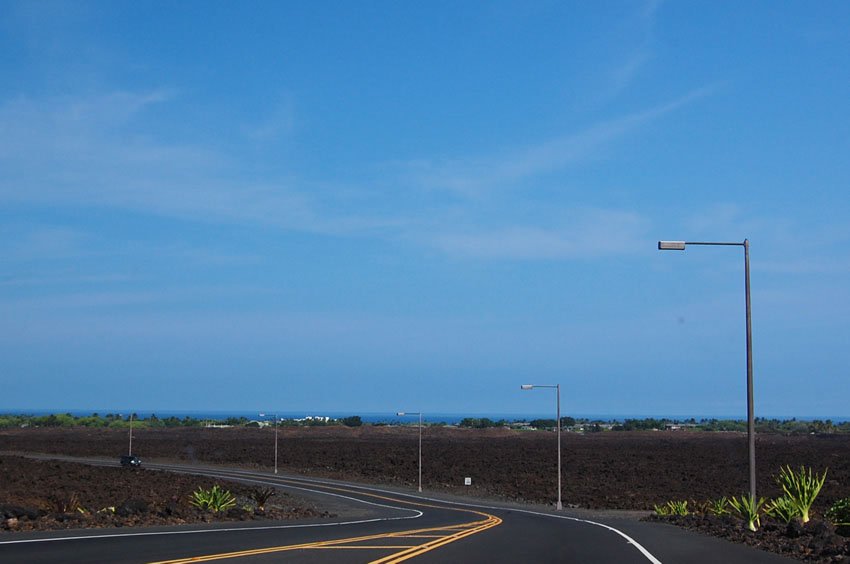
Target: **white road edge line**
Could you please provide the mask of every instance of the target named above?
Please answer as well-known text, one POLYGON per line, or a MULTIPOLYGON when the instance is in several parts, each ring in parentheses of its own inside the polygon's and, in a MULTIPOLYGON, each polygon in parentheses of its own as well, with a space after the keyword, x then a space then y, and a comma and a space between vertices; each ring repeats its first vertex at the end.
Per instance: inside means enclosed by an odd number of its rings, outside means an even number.
MULTIPOLYGON (((310 484, 332 486, 344 485, 356 489, 428 501, 481 509, 511 511, 572 521, 597 526, 618 534, 645 556, 653 564, 663 564, 637 541, 625 533, 611 526, 589 520, 522 509, 482 505, 444 500, 367 486, 300 477, 274 476, 267 476, 261 473, 238 470, 221 470, 222 475, 226 473, 263 479, 268 481, 251 480, 247 478, 241 478, 247 481, 266 484, 274 484, 280 487, 285 487, 353 500, 362 503, 388 508, 410 511, 416 511, 418 515, 404 517, 386 518, 336 523, 326 523, 307 525, 293 525, 258 527, 207 529, 188 531, 171 531, 84 536, 18 540, 14 541, 0 541, 0 545, 22 543, 47 542, 93 538, 109 538, 139 536, 225 532, 244 530, 260 530, 333 526, 417 518, 424 514, 420 511, 405 508, 383 505, 337 494, 282 484, 275 484, 274 478, 304 482, 310 484)), ((150 465, 168 471, 173 471, 181 466, 161 465, 150 465)), ((216 470, 206 468, 196 472, 184 472, 203 475, 207 472, 216 473, 216 470)))
POLYGON ((54 537, 35 539, 25 539, 9 541, 0 541, 0 545, 48 542, 54 542, 74 540, 132 537, 149 536, 159 536, 208 533, 224 532, 270 530, 338 526, 417 518, 418 516, 408 516, 396 518, 379 518, 364 520, 342 522, 275 526, 222 528, 175 531, 159 531, 132 533, 73 536, 75 537, 54 537))
MULTIPOLYGON (((341 526, 378 522, 415 519, 425 514, 420 510, 381 504, 335 493, 295 486, 277 484, 273 481, 240 478, 242 481, 288 488, 345 499, 368 505, 390 509, 411 512, 415 514, 401 517, 389 517, 340 522, 250 527, 241 527, 202 529, 175 531, 157 531, 93 535, 82 535, 70 537, 50 537, 34 539, 23 539, 7 541, 0 541, 0 545, 52 542, 89 539, 117 538, 147 536, 160 536, 184 534, 196 534, 224 532, 269 530, 341 526)), ((218 476, 213 470, 207 472, 192 472, 196 475, 218 476)), ((248 474, 254 477, 260 477, 256 474, 248 474)))
MULTIPOLYGON (((348 487, 386 494, 397 495, 415 499, 481 509, 511 511, 540 516, 568 520, 592 525, 604 528, 619 535, 640 552, 653 564, 663 564, 637 541, 622 531, 611 526, 590 520, 567 516, 546 513, 516 508, 509 508, 451 501, 387 490, 361 485, 347 484, 348 487)), ((284 478, 303 481, 308 483, 328 485, 339 485, 332 482, 307 478, 284 478)), ((249 472, 236 470, 231 472, 237 474, 258 475, 249 472)))

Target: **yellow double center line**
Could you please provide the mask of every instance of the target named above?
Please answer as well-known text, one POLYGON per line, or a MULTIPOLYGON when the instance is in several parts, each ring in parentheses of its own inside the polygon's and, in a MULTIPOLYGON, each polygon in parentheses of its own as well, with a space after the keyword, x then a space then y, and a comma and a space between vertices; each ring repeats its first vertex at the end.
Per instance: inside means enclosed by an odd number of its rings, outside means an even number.
MULTIPOLYGON (((461 539, 470 536, 499 525, 503 521, 499 518, 488 514, 481 514, 487 516, 486 520, 465 524, 459 528, 463 529, 451 534, 439 537, 433 540, 417 546, 414 546, 402 551, 371 562, 370 564, 390 564, 404 561, 415 557, 461 539)), ((433 529, 434 531, 447 529, 433 529)), ((399 534, 390 536, 398 536, 403 533, 399 534)))
POLYGON ((475 514, 485 519, 443 527, 435 527, 347 538, 313 542, 198 556, 158 562, 151 564, 179 564, 255 556, 297 550, 338 549, 401 550, 371 562, 371 564, 392 564, 404 561, 499 525, 503 521, 496 516, 473 510, 442 507, 428 504, 406 501, 379 495, 322 485, 323 489, 341 491, 402 504, 475 514), (421 544, 391 544, 369 543, 367 541, 387 540, 393 539, 431 539, 421 544))

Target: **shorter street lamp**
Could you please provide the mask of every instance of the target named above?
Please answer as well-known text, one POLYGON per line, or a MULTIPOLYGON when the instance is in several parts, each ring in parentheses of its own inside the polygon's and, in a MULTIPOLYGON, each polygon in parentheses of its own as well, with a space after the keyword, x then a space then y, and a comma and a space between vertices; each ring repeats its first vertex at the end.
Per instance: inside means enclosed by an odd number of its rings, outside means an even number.
POLYGON ((419 416, 419 421, 418 425, 419 433, 419 442, 418 465, 419 480, 418 487, 418 491, 422 492, 422 412, 407 412, 401 411, 396 413, 398 417, 406 416, 419 416))
MULTIPOLYGON (((274 460, 274 474, 278 474, 278 441, 277 414, 268 414, 273 417, 273 424, 275 435, 274 460)), ((267 415, 263 413, 259 413, 259 417, 264 417, 267 415)))
POLYGON ((525 384, 521 386, 521 390, 531 390, 535 388, 555 388, 557 400, 556 403, 556 416, 557 438, 557 458, 558 490, 556 510, 562 510, 561 459, 561 429, 560 406, 560 385, 537 385, 525 384))
POLYGON ((133 429, 133 413, 131 413, 129 417, 129 442, 128 455, 132 457, 132 451, 133 429))

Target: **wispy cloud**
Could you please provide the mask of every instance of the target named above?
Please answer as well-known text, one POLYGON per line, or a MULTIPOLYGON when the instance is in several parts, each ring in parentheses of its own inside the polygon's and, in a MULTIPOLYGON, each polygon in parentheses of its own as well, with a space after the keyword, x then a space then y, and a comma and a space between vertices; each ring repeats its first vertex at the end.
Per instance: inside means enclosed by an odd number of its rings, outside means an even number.
POLYGON ((267 141, 291 134, 295 126, 295 115, 294 102, 292 96, 286 96, 262 119, 257 122, 243 126, 242 130, 247 137, 261 141, 267 141))
POLYGON ((722 202, 686 216, 675 237, 687 240, 699 240, 739 242, 746 238, 750 240, 752 265, 755 273, 768 273, 792 275, 816 275, 841 274, 850 271, 850 259, 845 251, 850 241, 850 226, 814 222, 798 217, 760 215, 753 210, 734 203, 722 202))
MULTIPOLYGON (((4 310, 20 317, 36 313, 49 317, 56 313, 76 310, 82 312, 104 313, 132 309, 138 306, 144 306, 141 310, 160 308, 164 311, 178 315, 185 313, 175 313, 173 308, 191 308, 192 304, 215 302, 222 303, 245 294, 258 295, 273 295, 276 290, 261 286, 249 284, 232 284, 215 285, 210 283, 202 284, 189 288, 171 288, 138 290, 130 289, 120 283, 128 279, 119 277, 113 278, 101 277, 99 281, 93 277, 89 277, 93 284, 79 290, 69 290, 64 285, 41 292, 37 295, 7 296, 0 297, 0 302, 4 310), (119 283, 106 285, 105 281, 119 283)), ((82 279, 69 279, 64 282, 78 281, 82 279)), ((224 312, 223 319, 228 316, 224 312)))
POLYGON ((850 257, 833 257, 828 258, 824 257, 800 258, 796 258, 784 261, 754 261, 754 267, 760 272, 782 274, 843 274, 850 273, 850 257))
MULTIPOLYGON (((602 157, 610 144, 712 92, 712 87, 705 87, 649 109, 593 124, 583 130, 495 155, 409 163, 395 184, 428 195, 428 209, 416 207, 417 198, 386 199, 380 207, 367 205, 369 200, 384 196, 376 191, 355 206, 348 206, 339 185, 301 179, 295 174, 247 180, 242 160, 201 142, 178 144, 141 133, 138 125, 145 113, 159 104, 168 104, 179 95, 169 88, 136 93, 118 92, 75 99, 16 99, 0 106, 0 202, 81 207, 102 206, 194 221, 254 224, 320 234, 397 236, 455 255, 524 260, 585 257, 627 252, 645 232, 646 220, 639 215, 614 209, 591 209, 565 204, 557 219, 523 221, 500 210, 486 217, 477 202, 489 194, 522 188, 526 180, 602 157), (458 198, 445 199, 446 190, 458 198)), ((255 131, 259 135, 275 135, 276 128, 255 131)))
POLYGON ((70 285, 99 285, 128 282, 134 280, 130 276, 119 274, 89 275, 81 275, 67 270, 49 275, 16 275, 10 274, 0 278, 0 285, 15 287, 24 287, 70 285))
POLYGON ((452 255, 488 259, 537 260, 558 259, 571 259, 628 254, 640 249, 647 235, 649 222, 637 213, 609 210, 586 210, 573 215, 564 221, 565 227, 547 228, 528 226, 516 226, 460 232, 450 231, 434 235, 429 243, 452 255))
POLYGON ((469 197, 479 196, 491 190, 511 185, 534 176, 558 170, 597 158, 608 145, 648 124, 669 114, 698 99, 708 95, 713 91, 712 85, 692 91, 672 101, 621 117, 594 124, 580 131, 493 156, 475 158, 453 159, 435 162, 423 159, 408 162, 407 178, 420 186, 431 189, 446 190, 469 197))
POLYGON ((16 260, 52 259, 80 254, 87 236, 84 232, 66 227, 43 225, 34 226, 17 223, 0 224, 0 251, 6 262, 16 260))
MULTIPOLYGON (((743 223, 747 220, 740 205, 732 203, 718 203, 691 214, 685 220, 683 226, 687 231, 701 236, 706 235, 717 238, 718 234, 726 234, 741 231, 743 227, 743 223)), ((743 239, 745 235, 735 233, 735 237, 743 239)))
MULTIPOLYGON (((155 104, 168 102, 175 94, 171 90, 159 89, 140 93, 118 92, 88 97, 39 100, 19 98, 0 105, 0 202, 73 206, 105 206, 145 213, 206 222, 252 222, 288 229, 320 233, 346 233, 385 227, 398 221, 344 213, 334 214, 320 209, 309 183, 301 182, 296 186, 292 177, 280 176, 248 181, 239 159, 199 142, 181 144, 163 141, 142 132, 137 126, 144 111, 155 104)), ((274 135, 280 123, 255 130, 256 135, 274 135)))
POLYGON ((635 36, 633 40, 624 42, 628 50, 625 54, 621 55, 621 60, 611 68, 607 75, 608 83, 608 88, 600 97, 599 102, 607 102, 617 97, 631 85, 639 76, 644 67, 651 61, 654 55, 653 46, 657 16, 662 4, 662 0, 648 0, 628 22, 628 31, 621 31, 621 35, 631 35, 635 36))
POLYGON ((638 37, 637 41, 631 48, 629 53, 621 64, 616 66, 610 74, 611 86, 609 97, 613 98, 627 88, 639 74, 645 65, 652 59, 653 51, 652 46, 657 15, 662 3, 661 0, 648 0, 638 13, 635 25, 638 37))
POLYGON ((608 97, 612 98, 628 87, 639 73, 640 71, 651 58, 650 50, 644 46, 636 49, 629 54, 624 62, 613 69, 610 74, 610 78, 612 85, 608 97))

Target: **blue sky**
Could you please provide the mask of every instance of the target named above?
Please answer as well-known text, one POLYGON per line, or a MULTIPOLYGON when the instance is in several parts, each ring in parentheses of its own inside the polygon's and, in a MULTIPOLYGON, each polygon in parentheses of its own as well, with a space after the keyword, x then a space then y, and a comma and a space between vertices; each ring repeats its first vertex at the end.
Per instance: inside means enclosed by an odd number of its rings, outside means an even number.
POLYGON ((756 415, 849 416, 850 304, 850 5, 846 2, 256 2, 6 2, 0 11, 0 409, 60 408, 393 411, 484 413, 543 413, 554 407, 552 395, 519 391, 520 383, 562 384, 565 414, 745 415, 743 254, 740 248, 693 247, 682 253, 656 251, 658 239, 751 241, 756 415))

